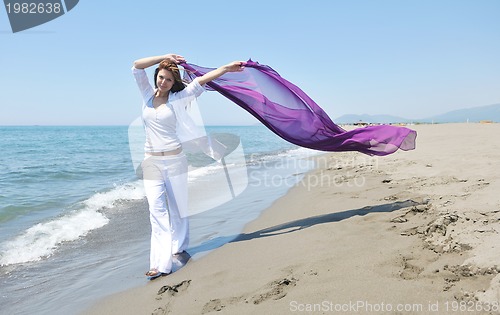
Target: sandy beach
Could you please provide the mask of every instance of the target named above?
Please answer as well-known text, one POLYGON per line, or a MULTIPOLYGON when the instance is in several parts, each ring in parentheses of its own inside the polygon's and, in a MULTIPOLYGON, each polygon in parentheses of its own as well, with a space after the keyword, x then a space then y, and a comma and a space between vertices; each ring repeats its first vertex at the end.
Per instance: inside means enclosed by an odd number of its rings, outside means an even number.
POLYGON ((500 307, 500 170, 500 124, 465 124, 410 125, 418 133, 416 149, 408 152, 400 151, 385 157, 371 157, 355 152, 329 153, 316 157, 318 167, 309 173, 283 197, 278 200, 257 219, 249 224, 238 238, 211 252, 200 259, 188 262, 186 266, 171 275, 147 282, 143 286, 105 298, 82 314, 288 314, 292 313, 327 314, 498 314, 500 307))

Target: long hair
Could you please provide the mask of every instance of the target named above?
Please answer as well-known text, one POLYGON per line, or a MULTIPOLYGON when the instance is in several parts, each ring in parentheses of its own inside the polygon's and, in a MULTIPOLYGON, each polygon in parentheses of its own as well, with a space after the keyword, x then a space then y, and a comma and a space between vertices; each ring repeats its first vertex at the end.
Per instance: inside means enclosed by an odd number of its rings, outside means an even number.
POLYGON ((181 78, 180 73, 178 66, 174 63, 167 60, 162 60, 156 70, 155 69, 154 80, 155 88, 157 88, 157 77, 160 70, 164 69, 172 73, 174 78, 174 83, 171 89, 171 92, 177 92, 182 90, 186 87, 185 86, 181 78))

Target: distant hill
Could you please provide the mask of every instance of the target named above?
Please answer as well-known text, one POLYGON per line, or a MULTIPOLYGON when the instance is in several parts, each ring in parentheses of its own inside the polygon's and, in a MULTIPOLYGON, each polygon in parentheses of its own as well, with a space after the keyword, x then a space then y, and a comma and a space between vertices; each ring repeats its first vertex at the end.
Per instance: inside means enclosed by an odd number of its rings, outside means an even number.
POLYGON ((500 104, 494 104, 485 106, 469 108, 458 110, 451 111, 440 115, 433 116, 424 120, 428 122, 431 121, 442 123, 447 122, 464 122, 468 121, 473 122, 478 122, 482 120, 490 120, 496 122, 500 122, 500 104))
POLYGON ((428 123, 432 122, 437 123, 470 122, 478 122, 484 120, 489 120, 495 122, 500 122, 500 103, 491 105, 469 108, 451 111, 443 114, 433 116, 423 119, 410 119, 389 115, 370 115, 366 114, 360 115, 350 114, 344 115, 334 119, 334 122, 338 124, 351 124, 360 122, 371 123, 380 123, 384 124, 395 123, 409 123, 413 122, 418 123, 428 123))

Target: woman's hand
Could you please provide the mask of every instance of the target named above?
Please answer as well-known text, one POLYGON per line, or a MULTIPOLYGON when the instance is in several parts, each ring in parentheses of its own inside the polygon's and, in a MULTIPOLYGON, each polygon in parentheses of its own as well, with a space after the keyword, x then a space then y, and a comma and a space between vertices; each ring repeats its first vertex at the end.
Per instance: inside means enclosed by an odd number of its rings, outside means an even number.
POLYGON ((183 56, 175 54, 167 54, 164 56, 164 60, 165 59, 177 64, 184 62, 185 62, 185 58, 183 56))
POLYGON ((170 61, 171 62, 178 64, 184 62, 185 62, 185 60, 183 56, 175 54, 167 54, 165 55, 148 57, 139 59, 135 61, 134 62, 134 67, 138 69, 144 69, 157 64, 166 59, 170 61))
POLYGON ((226 72, 240 72, 244 70, 244 62, 240 61, 234 61, 224 66, 226 72))

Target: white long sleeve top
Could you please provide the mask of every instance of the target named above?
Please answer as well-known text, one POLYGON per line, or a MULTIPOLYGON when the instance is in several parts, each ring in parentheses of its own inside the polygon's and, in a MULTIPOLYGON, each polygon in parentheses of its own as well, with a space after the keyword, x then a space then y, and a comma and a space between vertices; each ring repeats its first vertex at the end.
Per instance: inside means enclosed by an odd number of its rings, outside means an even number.
POLYGON ((142 96, 143 101, 142 108, 142 118, 146 134, 145 152, 158 152, 171 151, 181 147, 181 143, 200 138, 206 136, 205 130, 196 124, 189 114, 191 103, 194 99, 202 94, 206 90, 199 84, 198 80, 194 80, 187 85, 184 89, 178 92, 170 92, 166 106, 158 109, 154 108, 152 102, 156 91, 151 85, 149 81, 145 70, 132 67, 132 71, 142 96))

